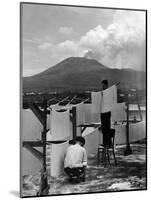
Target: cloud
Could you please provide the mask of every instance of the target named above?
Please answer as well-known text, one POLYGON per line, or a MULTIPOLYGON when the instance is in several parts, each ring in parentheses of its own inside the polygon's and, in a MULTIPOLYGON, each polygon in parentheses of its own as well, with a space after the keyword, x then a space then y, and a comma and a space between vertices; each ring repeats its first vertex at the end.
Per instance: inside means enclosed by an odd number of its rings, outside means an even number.
POLYGON ((53 58, 57 58, 55 59, 59 62, 66 58, 74 56, 81 56, 83 53, 83 48, 78 45, 79 44, 74 41, 68 40, 65 41, 60 43, 58 43, 58 44, 54 46, 53 50, 51 50, 51 56, 52 54, 53 58))
POLYGON ((72 27, 60 27, 59 30, 60 33, 68 36, 69 35, 73 34, 74 32, 72 27))
POLYGON ((49 48, 53 47, 53 44, 49 42, 45 42, 41 44, 37 47, 42 50, 47 50, 49 48))
POLYGON ((23 42, 28 43, 36 44, 35 40, 26 38, 25 39, 24 37, 23 42))
POLYGON ((122 68, 127 67, 134 68, 139 70, 144 69, 145 65, 145 13, 136 11, 117 11, 114 15, 113 23, 111 24, 105 29, 100 25, 91 30, 87 32, 85 36, 82 36, 80 40, 79 45, 85 48, 86 51, 85 56, 87 57, 96 59, 106 65, 110 67, 122 68))
POLYGON ((36 73, 35 72, 35 67, 34 67, 31 65, 26 65, 24 68, 23 73, 23 77, 31 76, 35 74, 42 72, 44 70, 40 67, 36 67, 36 73))
POLYGON ((57 59, 57 53, 60 58, 64 59, 71 56, 84 56, 88 58, 96 59, 103 64, 109 67, 116 68, 132 68, 138 70, 145 70, 145 12, 135 11, 126 11, 120 10, 122 11, 115 11, 112 24, 109 24, 105 29, 100 25, 90 30, 77 41, 67 40, 63 42, 56 45, 53 51, 57 59))
MULTIPOLYGON (((45 42, 41 43, 38 47, 37 54, 36 52, 37 57, 33 56, 30 57, 30 62, 29 59, 24 60, 25 66, 30 66, 32 65, 36 72, 40 69, 42 71, 47 69, 47 68, 52 66, 65 59, 69 57, 76 56, 81 56, 83 51, 83 48, 78 45, 79 44, 75 42, 70 40, 66 40, 66 41, 55 44, 47 42, 45 42), (39 67, 39 69, 38 68, 39 67)), ((27 72, 35 72, 31 70, 29 70, 27 72)), ((29 51, 28 52, 29 54, 29 51)), ((27 56, 26 57, 27 59, 27 56)))
MULTIPOLYGON (((28 50, 25 54, 25 64, 29 65, 31 61, 35 59, 40 59, 39 63, 37 62, 32 63, 33 67, 45 70, 46 68, 50 67, 66 58, 73 56, 85 56, 86 58, 90 58, 95 59, 107 66, 113 68, 132 68, 138 70, 145 70, 145 61, 146 57, 145 46, 145 12, 137 11, 131 11, 120 10, 114 12, 114 16, 111 24, 105 27, 104 28, 101 24, 88 31, 87 33, 76 40, 71 35, 65 36, 69 39, 59 43, 48 40, 38 40, 37 45, 33 46, 33 48, 28 50), (36 51, 35 54, 37 55, 32 55, 32 51, 36 51), (26 55, 30 53, 30 56, 26 55)), ((74 30, 70 27, 62 27, 58 30, 63 34, 71 34, 74 30)), ((34 41, 25 41, 31 43, 34 41)), ((49 37, 51 38, 51 34, 49 37)))
POLYGON ((57 47, 57 51, 67 53, 74 54, 78 55, 82 53, 82 47, 79 46, 78 43, 75 42, 70 40, 67 40, 63 42, 58 44, 57 47))

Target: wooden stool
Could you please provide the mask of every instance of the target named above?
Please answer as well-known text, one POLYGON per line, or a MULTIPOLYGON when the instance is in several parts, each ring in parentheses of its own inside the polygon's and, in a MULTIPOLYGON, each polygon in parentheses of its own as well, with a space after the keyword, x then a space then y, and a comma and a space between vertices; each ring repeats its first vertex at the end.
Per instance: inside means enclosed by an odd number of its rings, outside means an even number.
POLYGON ((108 164, 110 164, 110 152, 112 152, 114 160, 114 162, 116 167, 117 163, 114 149, 114 143, 115 133, 115 129, 111 129, 111 146, 106 145, 104 146, 100 144, 98 147, 98 167, 100 163, 100 154, 102 154, 103 162, 104 162, 104 166, 105 168, 108 160, 108 164))

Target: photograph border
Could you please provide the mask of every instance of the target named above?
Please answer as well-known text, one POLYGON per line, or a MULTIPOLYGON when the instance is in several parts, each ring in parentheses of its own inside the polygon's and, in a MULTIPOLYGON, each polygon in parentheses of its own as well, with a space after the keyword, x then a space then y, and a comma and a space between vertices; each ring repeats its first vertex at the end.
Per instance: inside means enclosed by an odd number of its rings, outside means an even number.
POLYGON ((19 137, 20 141, 20 156, 19 154, 20 160, 20 177, 19 175, 20 183, 19 187, 20 189, 20 197, 23 198, 45 197, 61 196, 78 195, 94 194, 109 193, 129 192, 138 191, 138 192, 141 191, 148 190, 148 170, 147 166, 148 162, 148 127, 147 123, 148 117, 147 119, 148 113, 147 107, 148 109, 147 90, 148 86, 147 83, 147 79, 148 61, 147 63, 148 55, 148 30, 148 24, 147 26, 148 20, 148 10, 146 9, 135 9, 131 8, 111 7, 106 7, 94 6, 80 5, 60 4, 50 3, 30 2, 20 2, 19 13, 20 11, 20 23, 19 27, 20 41, 19 59, 20 67, 20 78, 19 82, 20 99, 19 103, 20 111, 20 133, 19 137), (23 89, 23 80, 22 82, 23 74, 23 43, 22 36, 23 32, 22 29, 23 25, 22 21, 23 17, 22 16, 23 12, 22 5, 26 5, 24 4, 40 5, 55 6, 59 6, 64 7, 62 6, 71 7, 89 8, 102 9, 108 9, 121 10, 138 11, 145 12, 145 29, 146 33, 145 35, 146 57, 146 68, 145 66, 146 71, 145 75, 146 81, 145 80, 146 92, 146 115, 145 113, 146 121, 146 146, 146 189, 134 189, 130 190, 110 191, 90 192, 80 193, 60 194, 54 194, 38 196, 22 196, 22 179, 21 172, 22 164, 21 160, 22 160, 21 156, 22 148, 22 140, 21 136, 23 123, 22 120, 22 109, 23 99, 22 95, 23 89))

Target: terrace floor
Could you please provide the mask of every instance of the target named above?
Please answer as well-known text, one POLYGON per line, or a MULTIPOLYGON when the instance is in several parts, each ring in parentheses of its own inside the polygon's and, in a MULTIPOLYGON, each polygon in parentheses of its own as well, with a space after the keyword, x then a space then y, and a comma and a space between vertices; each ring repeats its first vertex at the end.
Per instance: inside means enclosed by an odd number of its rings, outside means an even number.
MULTIPOLYGON (((145 141, 138 142, 140 143, 131 144, 132 154, 128 156, 124 156, 125 145, 116 146, 117 167, 111 161, 111 165, 104 168, 103 165, 97 166, 97 155, 91 154, 88 159, 88 167, 86 171, 86 181, 79 183, 69 183, 65 174, 57 178, 53 178, 49 176, 48 180, 50 185, 49 194, 47 195, 54 195, 76 193, 90 193, 99 192, 131 190, 141 190, 146 189, 146 145, 145 141)), ((37 174, 33 176, 30 175, 23 177, 24 182, 23 187, 22 196, 35 196, 39 188, 40 178, 40 174, 37 174)))

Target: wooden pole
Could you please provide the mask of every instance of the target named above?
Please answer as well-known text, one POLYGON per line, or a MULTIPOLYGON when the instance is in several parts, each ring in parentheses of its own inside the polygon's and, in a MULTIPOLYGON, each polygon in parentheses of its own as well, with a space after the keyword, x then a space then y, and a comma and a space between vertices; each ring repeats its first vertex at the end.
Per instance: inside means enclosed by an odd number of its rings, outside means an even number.
POLYGON ((73 138, 74 140, 77 135, 77 126, 76 113, 76 107, 72 107, 72 117, 73 131, 73 138))
POLYGON ((140 118, 141 122, 143 120, 141 111, 140 104, 138 102, 138 107, 140 118))
POLYGON ((42 134, 43 150, 43 164, 41 172, 41 180, 40 189, 38 193, 38 196, 47 195, 48 193, 49 187, 47 177, 46 161, 46 142, 47 126, 47 100, 44 100, 44 117, 43 130, 42 134))
POLYGON ((43 147, 43 151, 44 161, 43 165, 44 167, 44 171, 46 171, 46 141, 47 127, 47 101, 45 101, 44 104, 44 114, 45 114, 44 118, 44 122, 42 135, 43 147))
POLYGON ((137 90, 136 92, 136 96, 138 109, 139 111, 140 119, 142 122, 143 119, 141 109, 139 102, 139 98, 137 90))
POLYGON ((129 98, 127 93, 127 101, 126 105, 127 109, 127 116, 126 131, 126 148, 124 152, 125 157, 127 155, 133 154, 132 153, 132 151, 130 147, 129 138, 129 98))

